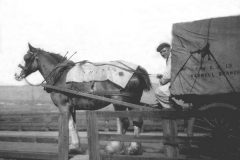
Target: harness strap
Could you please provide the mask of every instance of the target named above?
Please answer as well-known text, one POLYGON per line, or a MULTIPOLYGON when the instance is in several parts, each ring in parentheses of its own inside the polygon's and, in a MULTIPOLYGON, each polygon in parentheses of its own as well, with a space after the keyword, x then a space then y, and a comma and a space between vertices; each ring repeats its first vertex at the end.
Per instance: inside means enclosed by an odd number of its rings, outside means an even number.
POLYGON ((89 92, 87 93, 101 96, 120 96, 133 97, 137 97, 137 95, 135 94, 122 92, 120 91, 100 91, 102 92, 96 91, 92 91, 94 92, 89 92))
MULTIPOLYGON (((139 94, 135 93, 129 93, 125 92, 120 89, 119 90, 115 90, 97 91, 93 90, 92 87, 87 90, 82 90, 80 89, 76 86, 70 83, 67 83, 67 87, 65 88, 79 92, 90 94, 102 96, 119 96, 132 97, 136 97, 140 96, 139 94)), ((94 85, 94 81, 93 84, 90 86, 94 85)))
MULTIPOLYGON (((102 96, 121 96, 130 97, 134 97, 132 98, 139 96, 138 94, 128 93, 120 91, 87 91, 89 92, 85 91, 75 90, 68 88, 65 89, 70 89, 70 90, 79 92, 84 93, 95 95, 102 96)), ((45 87, 50 85, 45 85, 44 83, 40 85, 43 86, 45 91, 48 93, 52 92, 52 89, 48 87, 45 87)))

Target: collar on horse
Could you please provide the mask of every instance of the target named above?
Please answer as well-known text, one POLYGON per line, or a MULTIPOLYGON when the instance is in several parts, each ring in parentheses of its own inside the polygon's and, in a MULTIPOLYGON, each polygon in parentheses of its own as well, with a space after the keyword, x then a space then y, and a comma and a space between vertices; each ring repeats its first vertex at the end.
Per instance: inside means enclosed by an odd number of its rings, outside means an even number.
POLYGON ((66 60, 56 65, 55 67, 48 76, 48 77, 45 78, 45 81, 48 83, 46 84, 53 85, 54 85, 62 75, 62 74, 65 70, 74 66, 75 65, 74 62, 66 60))

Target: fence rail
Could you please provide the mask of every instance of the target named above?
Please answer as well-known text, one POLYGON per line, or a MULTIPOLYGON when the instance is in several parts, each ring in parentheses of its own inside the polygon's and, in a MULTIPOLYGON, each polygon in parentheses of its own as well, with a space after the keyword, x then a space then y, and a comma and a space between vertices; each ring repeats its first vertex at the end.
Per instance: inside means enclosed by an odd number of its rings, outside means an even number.
MULTIPOLYGON (((23 113, 19 114, 1 113, 0 118, 0 130, 7 131, 58 131, 58 125, 59 113, 55 112, 51 113, 23 113)), ((98 129, 101 131, 116 131, 117 127, 116 126, 116 118, 110 117, 100 117, 98 120, 98 129)), ((143 126, 142 131, 148 132, 153 131, 162 131, 162 121, 158 121, 160 120, 155 118, 149 119, 151 118, 145 118, 143 126)), ((86 112, 77 112, 76 119, 77 117, 77 125, 78 131, 85 131, 87 130, 86 119, 86 112)), ((177 124, 178 126, 178 131, 183 132, 185 127, 184 121, 179 119, 177 124)), ((133 126, 130 126, 129 130, 133 130, 133 126)))

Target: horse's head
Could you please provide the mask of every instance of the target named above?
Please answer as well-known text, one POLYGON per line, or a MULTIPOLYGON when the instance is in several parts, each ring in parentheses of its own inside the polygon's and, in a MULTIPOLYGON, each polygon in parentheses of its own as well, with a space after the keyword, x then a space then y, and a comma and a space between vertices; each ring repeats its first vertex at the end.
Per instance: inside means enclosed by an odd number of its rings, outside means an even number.
POLYGON ((38 70, 38 49, 37 49, 33 47, 29 44, 29 49, 27 53, 25 54, 23 58, 25 63, 24 65, 19 64, 18 67, 20 67, 22 69, 20 73, 19 74, 15 73, 15 79, 19 81, 21 81, 21 80, 29 75, 34 72, 38 70))

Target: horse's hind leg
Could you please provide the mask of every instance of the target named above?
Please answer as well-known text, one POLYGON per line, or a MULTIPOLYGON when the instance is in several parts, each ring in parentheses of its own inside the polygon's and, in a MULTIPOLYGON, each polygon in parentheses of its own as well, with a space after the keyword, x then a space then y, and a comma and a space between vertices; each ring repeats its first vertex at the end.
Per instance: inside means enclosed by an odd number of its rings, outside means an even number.
MULTIPOLYGON (((137 155, 142 154, 141 147, 141 143, 137 142, 131 142, 129 146, 126 149, 126 154, 133 155, 137 155)), ((134 135, 138 135, 142 132, 141 131, 143 125, 143 121, 142 118, 137 118, 135 119, 134 117, 133 121, 134 133, 134 135)))
MULTIPOLYGON (((123 149, 124 143, 122 142, 116 141, 112 141, 106 146, 105 150, 107 154, 121 154, 123 153, 123 149)), ((130 123, 128 119, 129 118, 117 118, 117 133, 120 134, 125 134, 128 128, 130 123)), ((115 110, 121 110, 119 109, 117 108, 119 107, 114 106, 115 110)), ((122 107, 121 111, 124 108, 125 111, 127 109, 123 107, 122 107)))

